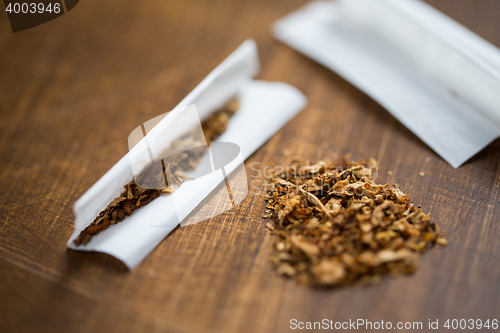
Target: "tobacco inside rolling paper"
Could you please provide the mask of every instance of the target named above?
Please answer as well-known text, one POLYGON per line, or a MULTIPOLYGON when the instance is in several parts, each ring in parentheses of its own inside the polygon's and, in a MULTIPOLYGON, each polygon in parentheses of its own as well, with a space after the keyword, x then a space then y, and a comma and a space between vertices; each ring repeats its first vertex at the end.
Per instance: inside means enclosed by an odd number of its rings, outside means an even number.
POLYGON ((273 185, 266 199, 268 203, 265 217, 273 220, 266 225, 275 236, 274 253, 271 260, 279 274, 293 277, 301 284, 317 286, 339 286, 354 283, 378 283, 385 274, 395 276, 414 272, 418 267, 419 255, 435 244, 447 245, 447 241, 441 237, 439 228, 421 208, 413 205, 408 194, 404 194, 397 185, 378 185, 373 180, 373 172, 378 167, 375 160, 349 163, 345 158, 335 161, 321 161, 312 165, 299 160, 285 170, 276 170, 271 179, 273 185))
MULTIPOLYGON (((206 147, 200 147, 183 152, 170 157, 162 161, 162 173, 159 173, 157 168, 152 165, 144 170, 137 178, 141 185, 146 185, 146 187, 140 187, 133 179, 129 184, 125 185, 125 189, 120 196, 116 198, 100 213, 90 225, 84 229, 74 241, 75 245, 84 245, 88 243, 93 236, 115 224, 121 222, 126 216, 130 216, 134 210, 141 208, 160 196, 161 193, 172 193, 176 190, 173 183, 180 186, 186 178, 184 171, 195 169, 206 150, 206 147), (158 184, 167 184, 167 189, 158 189, 158 184), (147 185, 151 185, 150 190, 147 185)), ((220 109, 215 111, 206 119, 202 123, 202 128, 205 139, 208 145, 225 132, 230 119, 239 108, 239 104, 237 100, 233 99, 220 109)), ((188 134, 174 141, 171 145, 177 148, 187 145, 188 141, 192 140, 193 133, 188 134)))

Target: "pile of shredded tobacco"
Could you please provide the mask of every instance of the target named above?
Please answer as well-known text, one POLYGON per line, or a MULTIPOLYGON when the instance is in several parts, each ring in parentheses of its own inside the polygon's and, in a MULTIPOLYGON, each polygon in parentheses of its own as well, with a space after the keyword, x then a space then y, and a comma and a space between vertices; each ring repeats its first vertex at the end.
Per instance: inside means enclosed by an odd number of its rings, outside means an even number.
POLYGON ((366 284, 376 284, 386 275, 395 276, 412 273, 417 269, 419 262, 419 255, 437 243, 443 245, 448 243, 440 234, 439 228, 421 208, 413 205, 408 194, 404 194, 397 185, 378 185, 373 180, 373 172, 377 166, 376 161, 372 159, 365 162, 348 163, 345 157, 334 161, 321 161, 309 166, 305 161, 295 160, 290 167, 274 172, 270 178, 272 187, 265 199, 268 203, 265 217, 271 219, 267 226, 275 237, 273 254, 270 259, 279 274, 295 278, 301 284, 326 287, 347 285, 355 283, 366 284))
MULTIPOLYGON (((206 150, 206 146, 185 150, 182 147, 193 147, 193 140, 198 140, 194 131, 174 141, 169 149, 181 152, 160 161, 157 161, 143 171, 137 178, 138 183, 144 187, 138 186, 135 179, 125 186, 125 190, 102 211, 89 226, 84 229, 74 241, 75 245, 85 245, 97 234, 112 225, 123 221, 126 216, 130 216, 134 210, 141 208, 157 198, 163 193, 173 193, 175 189, 174 183, 179 187, 186 178, 184 171, 195 169, 206 150)), ((238 101, 233 99, 220 109, 213 112, 201 124, 206 143, 209 145, 225 132, 230 118, 235 114, 239 107, 238 101)))

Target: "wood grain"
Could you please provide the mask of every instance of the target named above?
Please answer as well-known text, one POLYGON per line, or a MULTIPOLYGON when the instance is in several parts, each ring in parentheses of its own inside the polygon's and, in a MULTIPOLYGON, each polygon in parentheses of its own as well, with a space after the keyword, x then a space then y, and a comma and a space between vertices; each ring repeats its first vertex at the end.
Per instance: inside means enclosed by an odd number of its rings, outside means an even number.
MULTIPOLYGON (((291 318, 303 321, 365 319, 373 321, 421 321, 454 319, 500 319, 500 141, 496 141, 456 171, 452 168, 375 102, 335 74, 272 39, 269 30, 271 23, 306 2, 299 0, 263 0, 109 1, 85 0, 66 15, 47 24, 13 35, 4 12, 0 17, 0 185, 4 192, 0 206, 0 332, 79 332, 101 331, 118 332, 287 332, 291 318), (288 82, 303 91, 310 100, 309 106, 246 161, 248 177, 253 181, 268 163, 285 164, 284 150, 312 159, 352 152, 353 159, 377 158, 381 164, 379 182, 398 183, 446 231, 450 246, 427 253, 414 276, 387 280, 375 287, 317 290, 298 286, 292 281, 276 276, 268 262, 272 238, 265 229, 263 198, 255 188, 238 208, 204 222, 176 230, 132 273, 117 260, 102 254, 68 251, 65 244, 73 229, 72 204, 127 151, 127 135, 139 124, 174 107, 208 73, 246 38, 254 38, 259 45, 262 64, 261 79, 288 82), (144 107, 145 103, 154 105, 151 113, 144 107)), ((428 2, 500 47, 500 27, 497 19, 500 3, 496 0, 429 0, 428 2)))

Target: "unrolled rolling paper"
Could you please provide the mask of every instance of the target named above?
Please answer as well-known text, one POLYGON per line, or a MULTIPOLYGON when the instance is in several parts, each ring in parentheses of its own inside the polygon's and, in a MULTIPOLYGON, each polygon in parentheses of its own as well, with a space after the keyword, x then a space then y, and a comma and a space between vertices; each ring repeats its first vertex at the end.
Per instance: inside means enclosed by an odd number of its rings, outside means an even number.
MULTIPOLYGON (((253 80, 259 71, 259 64, 256 43, 252 40, 247 40, 206 78, 171 112, 147 134, 146 138, 161 137, 168 128, 165 124, 178 114, 177 110, 195 106, 201 118, 225 104, 231 97, 238 96, 240 104, 239 110, 231 119, 227 129, 216 142, 225 142, 239 145, 240 152, 235 160, 224 166, 225 175, 230 175, 247 158, 301 110, 306 106, 307 100, 303 94, 293 87, 284 83, 253 80)), ((183 183, 172 195, 163 195, 118 223, 94 236, 88 244, 77 246, 72 242, 113 199, 120 195, 124 185, 128 184, 134 178, 131 162, 135 155, 133 151, 141 148, 140 143, 114 166, 74 204, 75 229, 66 246, 75 250, 104 252, 119 259, 132 269, 136 266, 180 223, 185 219, 192 210, 218 186, 222 179, 220 171, 183 183)))
POLYGON ((456 169, 500 135, 500 53, 497 48, 438 11, 419 0, 339 0, 335 1, 315 1, 280 20, 272 27, 275 37, 342 76, 377 101, 410 130, 456 169))

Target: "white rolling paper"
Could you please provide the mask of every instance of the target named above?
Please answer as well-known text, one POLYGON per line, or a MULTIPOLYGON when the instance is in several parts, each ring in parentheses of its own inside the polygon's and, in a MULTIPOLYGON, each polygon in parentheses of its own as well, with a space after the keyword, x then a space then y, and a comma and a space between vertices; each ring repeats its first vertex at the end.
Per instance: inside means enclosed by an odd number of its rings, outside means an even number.
MULTIPOLYGON (((240 103, 239 111, 231 118, 227 129, 216 142, 227 142, 237 144, 240 148, 239 158, 223 167, 227 176, 232 172, 247 158, 301 110, 306 106, 307 100, 303 94, 293 87, 284 83, 252 80, 259 72, 259 64, 256 43, 252 40, 247 40, 205 79, 171 112, 146 135, 160 137, 167 127, 162 126, 175 116, 177 110, 182 109, 194 104, 201 118, 224 104, 233 96, 238 96, 240 103)), ((223 178, 221 172, 216 172, 200 178, 186 182, 171 195, 163 195, 138 210, 118 224, 112 226, 93 237, 91 241, 84 246, 75 246, 73 241, 113 199, 120 195, 124 186, 133 180, 133 173, 129 156, 130 152, 116 164, 74 204, 75 229, 66 246, 75 250, 104 252, 117 258, 131 269, 135 267, 213 190, 217 187, 223 178), (183 206, 176 205, 175 197, 182 202, 183 206)))
POLYGON ((500 51, 495 47, 438 11, 419 0, 340 0, 336 1, 315 1, 280 20, 273 27, 273 36, 337 73, 377 101, 453 167, 457 168, 500 135, 500 51))

